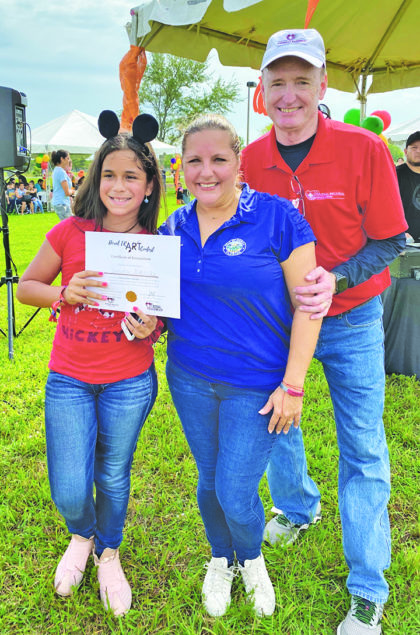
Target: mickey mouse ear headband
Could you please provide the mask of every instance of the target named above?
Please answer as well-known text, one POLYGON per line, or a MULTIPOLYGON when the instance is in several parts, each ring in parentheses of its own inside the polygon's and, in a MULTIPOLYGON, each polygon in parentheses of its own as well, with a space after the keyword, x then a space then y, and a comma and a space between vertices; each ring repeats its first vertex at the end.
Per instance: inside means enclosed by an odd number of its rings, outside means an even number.
MULTIPOLYGON (((159 125, 156 119, 151 114, 140 114, 134 119, 132 126, 132 136, 145 147, 146 155, 149 151, 145 144, 156 138, 159 129, 159 125)), ((117 135, 119 131, 120 123, 116 113, 109 110, 105 110, 100 113, 98 120, 98 126, 100 134, 108 140, 109 139, 117 135)))

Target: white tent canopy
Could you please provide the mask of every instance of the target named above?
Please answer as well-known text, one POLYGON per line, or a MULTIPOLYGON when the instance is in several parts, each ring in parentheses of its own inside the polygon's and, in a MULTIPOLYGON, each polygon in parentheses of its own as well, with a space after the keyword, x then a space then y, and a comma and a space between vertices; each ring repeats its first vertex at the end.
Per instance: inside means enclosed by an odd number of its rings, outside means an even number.
MULTIPOLYGON (((74 110, 68 113, 50 121, 37 128, 32 131, 32 153, 48 153, 54 150, 63 149, 75 154, 90 154, 95 152, 105 140, 98 131, 97 118, 77 110, 74 110)), ((154 140, 152 146, 157 156, 165 154, 173 154, 177 151, 174 146, 154 140)))
POLYGON ((386 137, 391 139, 391 140, 399 145, 405 144, 405 142, 410 134, 420 130, 420 117, 410 120, 396 126, 391 127, 387 130, 385 132, 386 137))
POLYGON ((53 150, 64 149, 71 153, 86 154, 95 152, 105 139, 98 132, 97 118, 74 109, 73 111, 52 120, 33 130, 32 133, 32 153, 45 152, 49 153, 53 150))

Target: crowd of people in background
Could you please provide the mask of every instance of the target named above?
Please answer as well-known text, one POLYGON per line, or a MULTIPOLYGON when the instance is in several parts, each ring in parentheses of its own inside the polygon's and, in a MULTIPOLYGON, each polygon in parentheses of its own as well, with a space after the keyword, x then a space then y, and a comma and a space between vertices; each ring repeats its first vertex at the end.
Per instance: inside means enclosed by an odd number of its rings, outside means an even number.
MULTIPOLYGON (((27 214, 46 212, 48 196, 51 200, 53 208, 55 212, 54 198, 59 197, 64 179, 69 184, 67 196, 63 193, 67 203, 66 207, 67 215, 71 215, 74 199, 85 178, 85 170, 79 170, 76 175, 72 170, 72 161, 68 151, 60 150, 52 153, 51 161, 54 166, 52 174, 53 183, 47 192, 47 184, 45 179, 39 178, 36 182, 32 180, 28 181, 22 173, 18 178, 13 177, 7 182, 6 193, 7 214, 27 214), (63 172, 59 172, 63 178, 54 187, 54 173, 58 172, 57 167, 62 167, 60 163, 55 164, 53 156, 61 153, 61 160, 68 161, 63 172)), ((189 204, 190 200, 189 192, 179 180, 176 190, 177 205, 189 204)), ((164 190, 166 194, 166 169, 162 166, 161 174, 164 190)), ((399 157, 396 162, 396 167, 406 164, 404 157, 399 157)), ((175 183, 175 171, 171 171, 175 183)))
MULTIPOLYGON (((7 214, 17 214, 21 215, 26 214, 41 213, 46 211, 48 197, 53 200, 54 194, 54 186, 47 189, 46 179, 40 178, 35 182, 33 179, 28 181, 25 175, 21 174, 17 177, 14 176, 7 181, 6 188, 6 206, 7 214)), ((69 187, 69 208, 72 210, 73 200, 85 177, 85 171, 81 170, 75 175, 71 170, 72 166, 71 159, 66 151, 57 151, 66 154, 69 159, 69 163, 65 175, 71 185, 69 187)), ((58 193, 60 189, 60 184, 55 188, 58 193)))
POLYGON ((8 181, 6 188, 6 192, 7 214, 14 213, 20 214, 35 213, 44 211, 42 202, 38 194, 43 191, 43 180, 39 178, 36 184, 33 180, 28 181, 22 174, 16 181, 14 177, 8 181))

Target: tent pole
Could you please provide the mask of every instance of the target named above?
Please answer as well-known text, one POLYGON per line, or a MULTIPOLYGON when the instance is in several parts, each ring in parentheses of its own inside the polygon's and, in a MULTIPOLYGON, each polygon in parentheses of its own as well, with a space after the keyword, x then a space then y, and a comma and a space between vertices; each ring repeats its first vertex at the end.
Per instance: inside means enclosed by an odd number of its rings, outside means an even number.
POLYGON ((368 75, 364 74, 362 75, 361 88, 358 98, 360 102, 360 122, 362 123, 366 117, 367 92, 366 90, 367 80, 367 76, 368 75))

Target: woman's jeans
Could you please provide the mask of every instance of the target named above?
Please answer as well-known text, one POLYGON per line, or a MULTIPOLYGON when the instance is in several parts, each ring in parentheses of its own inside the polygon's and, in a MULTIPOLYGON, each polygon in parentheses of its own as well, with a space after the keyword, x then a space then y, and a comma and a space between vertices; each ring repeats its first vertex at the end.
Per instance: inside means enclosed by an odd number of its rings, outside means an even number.
POLYGON ((48 470, 52 498, 65 520, 69 532, 85 537, 95 536, 95 549, 99 556, 106 547, 115 549, 121 544, 130 488, 130 474, 133 457, 140 431, 155 401, 157 393, 157 378, 153 364, 147 371, 135 377, 107 384, 91 384, 51 371, 46 386, 45 412, 48 470), (96 498, 92 491, 95 484, 96 498))
MULTIPOLYGON (((390 532, 387 508, 390 492, 390 473, 388 452, 382 418, 384 403, 385 378, 381 298, 378 297, 342 316, 324 318, 314 357, 322 363, 333 403, 338 443, 340 453, 339 464, 338 496, 342 527, 344 554, 350 571, 347 581, 349 593, 383 604, 388 598, 388 587, 383 572, 390 565, 390 532)), ((307 473, 305 454, 301 430, 291 428, 288 436, 281 435, 271 457, 267 475, 274 504, 294 523, 310 522, 320 498, 318 488, 307 473)), ((318 421, 319 434, 325 422, 318 421)))
POLYGON ((272 448, 278 437, 276 433, 269 434, 267 429, 271 415, 261 415, 257 412, 263 407, 272 391, 264 391, 238 388, 224 384, 210 382, 194 376, 168 361, 167 366, 167 377, 171 394, 199 472, 197 498, 207 537, 210 543, 213 557, 225 557, 230 561, 236 556, 239 561, 257 558, 260 554, 265 522, 263 506, 258 493, 258 486, 267 466, 272 448))
POLYGON ((58 216, 60 220, 63 220, 72 216, 70 205, 64 204, 54 204, 53 208, 55 212, 58 216))

